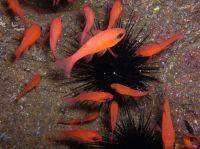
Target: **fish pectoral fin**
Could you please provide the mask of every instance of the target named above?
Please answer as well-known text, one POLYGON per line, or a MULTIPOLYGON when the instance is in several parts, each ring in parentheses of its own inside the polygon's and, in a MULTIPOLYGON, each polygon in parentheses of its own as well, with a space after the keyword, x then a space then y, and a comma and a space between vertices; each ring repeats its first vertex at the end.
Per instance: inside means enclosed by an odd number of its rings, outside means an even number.
POLYGON ((117 54, 112 51, 113 50, 109 48, 108 50, 113 57, 117 58, 119 56, 117 54))
POLYGON ((89 55, 85 57, 84 58, 85 62, 88 63, 91 61, 94 55, 92 54, 89 55))
POLYGON ((97 53, 97 56, 101 57, 102 56, 106 53, 107 49, 105 50, 104 50, 100 52, 97 53))
POLYGON ((36 93, 39 93, 40 92, 38 88, 36 87, 34 87, 36 93))

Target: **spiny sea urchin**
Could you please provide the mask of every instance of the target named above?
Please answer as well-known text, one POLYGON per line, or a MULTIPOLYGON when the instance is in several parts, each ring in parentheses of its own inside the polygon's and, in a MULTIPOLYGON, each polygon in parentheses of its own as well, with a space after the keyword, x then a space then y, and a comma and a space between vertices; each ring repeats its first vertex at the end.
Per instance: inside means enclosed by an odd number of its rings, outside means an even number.
MULTIPOLYGON (((147 90, 147 81, 156 81, 157 79, 152 74, 159 72, 159 67, 152 63, 148 63, 148 58, 144 57, 135 57, 133 56, 136 50, 141 47, 149 35, 146 36, 139 40, 137 39, 141 32, 142 32, 143 28, 135 34, 133 33, 135 32, 134 27, 135 23, 133 21, 133 16, 131 16, 128 21, 127 25, 123 25, 121 19, 117 25, 126 29, 127 33, 124 39, 115 46, 110 49, 118 56, 113 58, 113 55, 108 52, 103 55, 104 56, 98 57, 100 56, 95 56, 91 61, 87 63, 83 61, 81 61, 76 64, 72 73, 71 83, 81 83, 83 84, 73 88, 73 92, 79 93, 83 91, 98 90, 111 92, 114 93, 110 86, 113 83, 117 83, 125 85, 129 87, 134 88, 140 90, 147 90)), ((100 29, 98 24, 96 29, 100 29)), ((68 52, 70 55, 73 51, 68 52)), ((77 48, 79 47, 74 47, 77 48)))
MULTIPOLYGON (((126 28, 127 33, 124 39, 115 46, 110 49, 117 55, 116 57, 112 54, 108 52, 101 56, 100 57, 95 55, 92 60, 87 63, 82 60, 76 64, 71 74, 72 78, 67 78, 67 82, 72 85, 72 93, 78 94, 84 91, 96 91, 109 92, 114 96, 113 100, 117 102, 116 104, 120 104, 128 100, 135 100, 132 98, 126 98, 126 100, 120 100, 124 97, 111 88, 111 84, 120 84, 137 90, 146 91, 148 90, 148 81, 156 81, 157 79, 151 75, 159 71, 159 67, 153 64, 148 62, 148 57, 138 57, 133 55, 143 44, 146 39, 147 39, 148 35, 142 38, 141 40, 137 39, 143 30, 143 26, 137 33, 134 29, 135 24, 133 21, 134 16, 131 15, 126 25, 124 25, 120 18, 117 26, 121 28, 126 28), (134 37, 134 32, 136 32, 135 35, 134 37)), ((105 116, 109 116, 104 113, 113 111, 108 107, 115 103, 112 101, 103 102, 103 103, 85 102, 79 102, 78 106, 84 105, 80 107, 83 107, 88 104, 87 108, 92 108, 104 109, 100 111, 103 112, 105 116)), ((99 22, 96 26, 96 30, 101 29, 99 22)), ((115 112, 114 117, 116 117, 118 112, 118 106, 115 112)), ((74 52, 70 50, 66 52, 70 55, 74 52)))
POLYGON ((158 131, 157 133, 153 127, 152 129, 151 120, 151 114, 148 114, 147 118, 146 119, 145 111, 140 109, 138 123, 133 112, 127 104, 122 104, 124 105, 120 107, 121 111, 120 115, 121 113, 120 119, 117 124, 116 128, 113 134, 113 138, 111 142, 109 138, 105 137, 103 142, 97 143, 91 143, 85 144, 83 145, 91 149, 93 148, 114 149, 130 149, 134 148, 147 149, 161 149, 162 147, 162 140, 161 135, 158 131))

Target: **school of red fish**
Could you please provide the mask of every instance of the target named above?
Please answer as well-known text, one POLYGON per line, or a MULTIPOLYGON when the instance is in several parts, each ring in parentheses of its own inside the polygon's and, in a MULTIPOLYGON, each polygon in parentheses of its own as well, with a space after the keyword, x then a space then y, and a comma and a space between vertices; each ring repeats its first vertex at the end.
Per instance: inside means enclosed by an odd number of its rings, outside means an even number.
MULTIPOLYGON (((112 53, 111 48, 121 41, 122 41, 126 34, 126 30, 123 28, 116 28, 115 25, 123 10, 122 4, 120 0, 114 0, 110 13, 109 23, 106 30, 96 30, 95 33, 91 35, 91 29, 93 28, 95 19, 95 14, 89 4, 85 3, 83 9, 85 17, 85 25, 84 30, 80 33, 80 37, 79 41, 80 47, 74 54, 68 57, 59 59, 57 56, 57 43, 61 40, 62 32, 62 21, 61 17, 57 16, 53 19, 50 26, 49 41, 49 46, 54 60, 57 67, 63 70, 65 75, 69 78, 74 66, 82 57, 88 61, 92 60, 93 55, 97 54, 102 57, 107 51, 112 53)), ((118 117, 119 107, 112 94, 108 92, 94 91, 84 92, 75 97, 66 98, 62 101, 72 104, 83 101, 88 101, 98 103, 103 103, 109 101, 111 129, 113 134, 115 129, 118 117)), ((174 148, 176 136, 171 115, 169 99, 165 96, 162 110, 162 130, 161 134, 163 142, 163 149, 172 149, 174 148)), ((23 38, 19 46, 15 50, 15 58, 13 62, 16 64, 23 56, 23 55, 28 53, 28 49, 39 40, 42 33, 41 26, 35 23, 25 29, 23 38)), ((79 128, 75 129, 69 130, 60 130, 57 135, 57 138, 61 140, 72 139, 85 142, 99 142, 103 141, 103 137, 97 132, 79 128)), ((156 43, 151 43, 138 49, 132 57, 150 57, 163 51, 171 44, 183 37, 182 33, 178 32, 168 38, 156 43)), ((125 96, 138 97, 146 96, 150 93, 147 91, 139 91, 122 84, 114 83, 109 86, 117 93, 125 96)), ((17 102, 24 96, 33 89, 36 89, 42 81, 42 76, 39 74, 35 74, 30 81, 27 82, 23 89, 16 98, 14 102, 17 102)), ((94 112, 81 119, 73 119, 66 121, 63 120, 58 122, 58 124, 73 125, 80 124, 93 121, 99 117, 99 112, 94 112)), ((30 23, 25 17, 24 11, 17 0, 7 0, 8 7, 12 10, 15 15, 19 16, 22 21, 26 24, 30 23)), ((182 140, 185 148, 192 149, 199 143, 199 138, 195 136, 187 134, 182 140)), ((53 0, 53 5, 56 6, 59 4, 60 0, 53 0)), ((69 0, 67 1, 72 3, 76 0, 69 0)), ((112 142, 112 136, 110 136, 111 140, 112 142)), ((132 99, 138 99, 137 97, 132 99)))

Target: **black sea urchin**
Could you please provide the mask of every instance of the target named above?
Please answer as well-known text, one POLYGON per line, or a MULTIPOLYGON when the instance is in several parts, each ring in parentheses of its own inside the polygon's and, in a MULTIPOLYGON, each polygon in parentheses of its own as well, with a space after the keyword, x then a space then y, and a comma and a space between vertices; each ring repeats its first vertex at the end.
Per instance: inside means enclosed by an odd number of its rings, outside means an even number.
POLYGON ((137 149, 162 149, 162 141, 161 134, 158 132, 154 131, 154 127, 152 129, 150 117, 151 119, 151 115, 150 113, 147 117, 149 118, 146 118, 144 110, 140 110, 140 115, 138 121, 139 122, 136 122, 135 115, 130 109, 130 107, 126 104, 122 106, 121 107, 121 114, 120 119, 117 124, 116 128, 113 134, 113 139, 111 142, 109 138, 105 138, 103 142, 96 144, 98 143, 92 144, 85 144, 83 145, 91 149, 96 148, 96 149, 100 148, 107 149, 132 149, 136 148, 137 149))
MULTIPOLYGON (((110 49, 118 56, 114 57, 111 53, 107 52, 101 57, 96 56, 88 63, 81 61, 76 64, 72 72, 72 79, 71 83, 83 83, 77 87, 73 89, 75 93, 79 93, 83 91, 97 90, 110 92, 114 93, 110 86, 113 83, 118 83, 139 90, 147 90, 147 82, 152 81, 158 80, 152 74, 159 72, 159 67, 152 63, 148 63, 148 58, 142 57, 135 57, 133 56, 136 50, 141 47, 146 39, 147 39, 148 35, 139 40, 137 39, 141 32, 142 32, 143 28, 136 33, 135 32, 134 27, 135 23, 133 21, 133 17, 131 16, 128 21, 127 25, 122 25, 121 19, 118 24, 119 27, 123 27, 126 29, 127 33, 124 39, 115 46, 110 49)), ((99 29, 99 26, 96 28, 99 29)))

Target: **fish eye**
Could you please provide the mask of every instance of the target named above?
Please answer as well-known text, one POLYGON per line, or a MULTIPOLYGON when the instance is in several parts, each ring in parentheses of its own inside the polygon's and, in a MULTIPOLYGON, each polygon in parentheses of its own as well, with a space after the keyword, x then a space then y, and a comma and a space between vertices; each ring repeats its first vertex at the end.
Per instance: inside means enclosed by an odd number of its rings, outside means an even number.
POLYGON ((118 34, 117 38, 120 39, 122 38, 124 34, 123 33, 119 33, 121 34, 118 34))
POLYGON ((100 140, 96 137, 92 137, 92 140, 96 141, 100 140))

